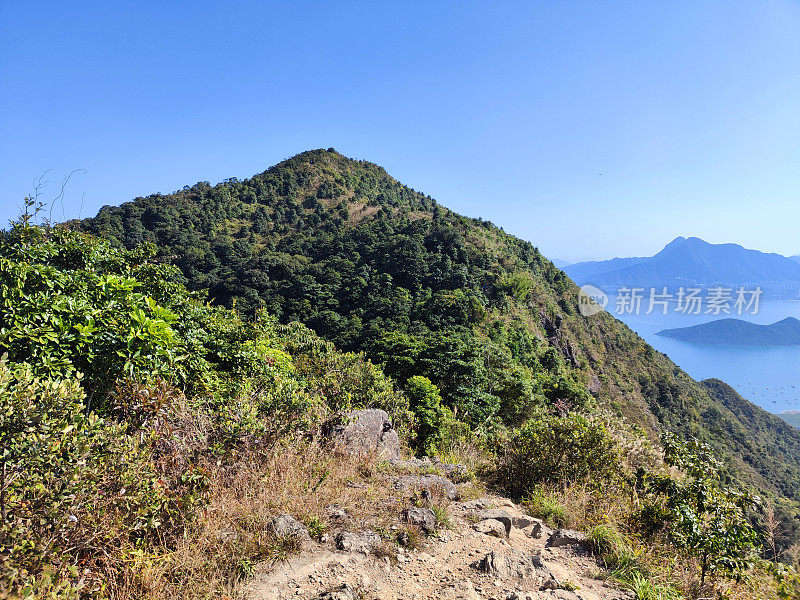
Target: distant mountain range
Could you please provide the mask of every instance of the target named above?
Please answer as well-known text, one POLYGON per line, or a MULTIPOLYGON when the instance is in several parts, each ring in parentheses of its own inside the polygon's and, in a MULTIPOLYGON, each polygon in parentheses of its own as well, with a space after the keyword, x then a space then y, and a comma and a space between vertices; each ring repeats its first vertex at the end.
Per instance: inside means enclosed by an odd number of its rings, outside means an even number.
POLYGON ((785 421, 785 422, 794 427, 800 429, 800 411, 784 411, 776 415, 785 421))
POLYGON ((712 344, 774 346, 800 345, 800 320, 789 317, 769 325, 760 325, 738 319, 728 318, 713 321, 688 327, 662 330, 657 335, 689 342, 712 344))
POLYGON ((579 285, 592 284, 603 289, 615 289, 623 286, 634 288, 696 286, 705 288, 719 285, 728 286, 761 286, 765 294, 790 298, 800 298, 800 256, 790 258, 777 254, 747 249, 737 244, 711 244, 696 237, 677 237, 653 257, 614 258, 610 260, 575 263, 564 267, 564 271, 579 285))

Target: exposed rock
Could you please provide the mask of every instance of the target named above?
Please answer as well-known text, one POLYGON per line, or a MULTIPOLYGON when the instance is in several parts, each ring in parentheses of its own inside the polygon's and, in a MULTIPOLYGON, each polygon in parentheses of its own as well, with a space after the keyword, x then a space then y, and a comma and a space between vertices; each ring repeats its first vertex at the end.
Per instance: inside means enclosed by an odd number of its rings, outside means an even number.
POLYGON ((471 566, 488 575, 500 578, 511 577, 526 579, 550 575, 549 571, 545 569, 540 556, 533 554, 526 554, 515 550, 508 554, 504 554, 495 550, 492 550, 471 566))
POLYGON ((380 457, 390 459, 400 457, 401 453, 399 438, 397 433, 393 428, 389 416, 385 411, 378 409, 365 409, 350 412, 345 418, 343 422, 329 427, 326 433, 337 446, 344 449, 350 453, 376 454, 380 457))
POLYGON ((580 596, 569 590, 561 589, 557 589, 554 593, 555 598, 562 600, 581 600, 580 596))
POLYGON ((346 510, 341 507, 337 505, 328 505, 326 509, 328 516, 331 520, 341 522, 345 522, 350 520, 350 516, 346 510))
POLYGON ((444 600, 480 600, 480 595, 475 590, 472 583, 468 580, 463 580, 454 583, 450 586, 442 590, 441 597, 444 600))
POLYGON ((540 590, 558 590, 560 587, 560 583, 552 573, 548 573, 550 574, 544 578, 540 586, 540 590))
POLYGON ((500 509, 488 509, 480 512, 478 516, 483 520, 490 519, 500 521, 505 527, 507 536, 509 535, 512 527, 512 516, 507 512, 500 509))
POLYGON ((358 596, 351 586, 345 583, 335 591, 326 592, 319 596, 319 600, 357 600, 358 596))
POLYGON ((343 532, 338 535, 336 539, 337 549, 349 552, 355 552, 364 554, 368 554, 381 545, 382 541, 379 535, 375 532, 370 530, 356 533, 350 532, 343 532))
POLYGON ((527 515, 512 515, 512 521, 513 527, 520 529, 524 529, 540 521, 538 519, 531 517, 527 515))
POLYGON ((397 479, 394 484, 395 490, 423 489, 427 489, 431 491, 441 490, 446 497, 451 500, 459 500, 459 495, 458 488, 450 481, 443 477, 435 475, 405 475, 397 479))
POLYGON ((500 538, 506 538, 508 534, 505 525, 501 521, 494 519, 487 519, 477 522, 473 527, 474 530, 480 533, 500 538))
POLYGON ((428 533, 435 531, 437 519, 433 511, 427 508, 420 508, 412 507, 403 511, 403 518, 406 523, 419 527, 424 531, 428 533))
POLYGON ((558 529, 551 533, 548 541, 546 545, 549 547, 559 547, 569 545, 586 544, 586 535, 582 532, 566 529, 558 529))
POLYGON ((464 510, 481 510, 489 508, 491 504, 490 500, 484 498, 480 498, 460 503, 458 506, 464 510))
POLYGON ((289 514, 282 514, 272 518, 272 528, 275 534, 280 538, 294 538, 302 542, 311 540, 307 529, 289 514))

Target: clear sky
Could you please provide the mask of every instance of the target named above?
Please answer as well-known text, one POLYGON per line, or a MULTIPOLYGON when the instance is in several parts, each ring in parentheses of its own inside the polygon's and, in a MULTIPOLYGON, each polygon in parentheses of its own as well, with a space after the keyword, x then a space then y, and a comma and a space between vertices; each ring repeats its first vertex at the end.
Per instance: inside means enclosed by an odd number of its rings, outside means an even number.
POLYGON ((0 218, 4 224, 16 215, 35 178, 49 169, 43 199, 56 196, 63 176, 78 168, 52 218, 92 216, 99 207, 205 180, 215 183, 230 176, 245 178, 305 149, 333 146, 343 154, 380 163, 394 176, 460 213, 487 218, 538 245, 548 256, 570 260, 652 254, 677 235, 695 235, 712 242, 736 242, 754 248, 796 255, 800 247, 800 1, 704 1, 352 2, 184 2, 172 0, 124 2, 0 1, 0 218))

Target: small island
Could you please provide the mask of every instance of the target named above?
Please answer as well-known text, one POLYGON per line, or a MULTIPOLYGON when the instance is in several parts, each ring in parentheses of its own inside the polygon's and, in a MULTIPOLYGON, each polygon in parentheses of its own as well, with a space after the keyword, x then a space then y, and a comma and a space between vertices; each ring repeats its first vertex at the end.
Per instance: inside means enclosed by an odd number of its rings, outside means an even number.
POLYGON ((790 317, 768 325, 761 325, 738 319, 728 318, 688 327, 661 330, 657 335, 688 342, 710 344, 731 345, 768 346, 785 346, 800 345, 800 319, 790 317))

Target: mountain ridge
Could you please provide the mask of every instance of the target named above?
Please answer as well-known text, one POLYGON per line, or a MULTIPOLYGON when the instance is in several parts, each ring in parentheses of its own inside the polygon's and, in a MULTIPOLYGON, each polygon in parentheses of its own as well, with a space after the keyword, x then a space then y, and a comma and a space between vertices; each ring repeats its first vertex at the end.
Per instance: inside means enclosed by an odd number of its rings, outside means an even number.
POLYGON ((576 310, 577 287, 532 245, 505 233, 486 220, 465 218, 437 204, 432 198, 401 185, 382 168, 365 161, 353 161, 333 151, 317 150, 299 154, 249 179, 211 186, 204 182, 172 194, 157 194, 115 207, 104 207, 95 218, 72 224, 128 247, 155 242, 160 256, 175 263, 192 289, 208 289, 214 301, 249 313, 263 307, 284 322, 301 320, 341 348, 363 350, 403 386, 411 375, 425 375, 441 388, 444 403, 474 427, 499 420, 510 425, 521 422, 536 403, 570 406, 586 402, 588 397, 642 427, 655 443, 665 430, 686 438, 699 437, 727 457, 729 466, 745 481, 796 501, 800 499, 800 432, 785 430, 783 421, 752 405, 747 412, 756 416, 744 421, 717 397, 607 312, 587 319, 576 310))
POLYGON ((679 236, 664 246, 662 250, 650 257, 617 258, 606 261, 573 264, 565 267, 565 271, 581 285, 589 283, 600 287, 613 288, 622 286, 631 287, 642 287, 698 285, 704 287, 715 285, 762 285, 768 293, 786 293, 784 287, 791 288, 791 293, 800 288, 800 264, 790 258, 777 254, 748 249, 735 243, 712 244, 696 237, 679 236))

